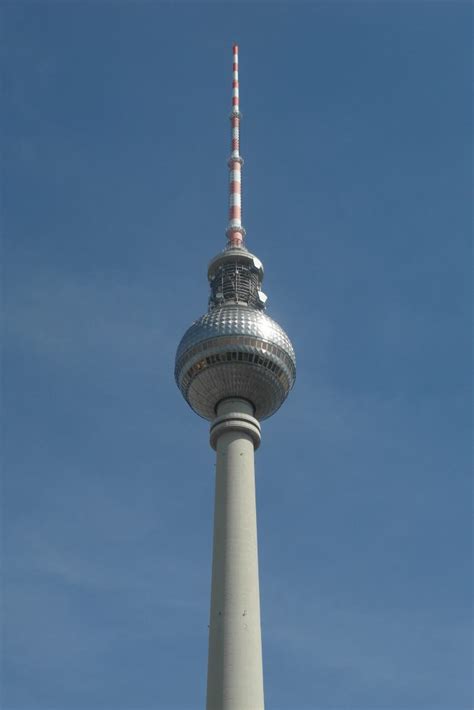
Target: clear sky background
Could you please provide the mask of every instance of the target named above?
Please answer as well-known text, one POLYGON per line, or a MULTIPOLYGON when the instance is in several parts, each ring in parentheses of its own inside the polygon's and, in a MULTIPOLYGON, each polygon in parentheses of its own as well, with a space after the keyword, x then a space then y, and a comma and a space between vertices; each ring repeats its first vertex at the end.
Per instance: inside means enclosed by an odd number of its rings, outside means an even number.
POLYGON ((210 582, 214 454, 208 444, 208 425, 187 408, 173 381, 174 352, 182 333, 207 308, 206 262, 225 245, 232 41, 240 44, 244 213, 248 247, 265 262, 269 313, 290 332, 298 357, 298 381, 285 406, 263 426, 263 444, 257 455, 258 519, 266 700, 268 710, 461 710, 471 709, 470 422, 470 144, 471 4, 455 2, 212 3, 104 2, 4 2, 2 6, 2 205, 4 297, 3 374, 3 531, 2 710, 194 710, 204 707, 210 582))

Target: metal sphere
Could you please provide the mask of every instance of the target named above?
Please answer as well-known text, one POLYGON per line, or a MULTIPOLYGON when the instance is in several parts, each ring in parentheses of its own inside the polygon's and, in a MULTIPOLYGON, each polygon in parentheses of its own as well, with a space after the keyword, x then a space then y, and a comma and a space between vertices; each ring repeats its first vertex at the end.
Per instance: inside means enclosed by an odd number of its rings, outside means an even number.
POLYGON ((277 323, 260 310, 246 305, 228 304, 211 310, 193 323, 182 338, 176 354, 175 377, 179 388, 192 409, 201 416, 209 420, 215 419, 217 403, 226 398, 237 397, 251 401, 255 409, 255 418, 262 420, 272 415, 281 405, 286 398, 295 381, 296 371, 295 353, 289 337, 277 323))

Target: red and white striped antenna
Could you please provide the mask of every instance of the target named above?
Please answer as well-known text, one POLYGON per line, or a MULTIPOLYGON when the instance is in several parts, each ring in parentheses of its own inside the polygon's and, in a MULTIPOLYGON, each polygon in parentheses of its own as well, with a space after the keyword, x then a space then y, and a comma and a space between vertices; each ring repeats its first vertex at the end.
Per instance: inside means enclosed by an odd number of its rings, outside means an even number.
POLYGON ((231 155, 228 162, 229 170, 229 220, 226 232, 228 243, 230 247, 241 247, 245 235, 245 231, 241 221, 242 210, 241 199, 241 169, 243 165, 243 160, 240 154, 240 123, 242 116, 239 109, 239 86, 238 63, 238 44, 233 44, 233 55, 232 110, 230 115, 231 125, 231 155))

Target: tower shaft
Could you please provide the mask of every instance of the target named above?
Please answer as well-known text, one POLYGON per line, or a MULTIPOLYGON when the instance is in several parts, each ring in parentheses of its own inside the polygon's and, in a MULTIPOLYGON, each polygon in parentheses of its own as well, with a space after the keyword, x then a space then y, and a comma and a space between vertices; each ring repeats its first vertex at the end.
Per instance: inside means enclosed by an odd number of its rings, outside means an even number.
POLYGON ((211 424, 211 444, 216 450, 216 474, 214 528, 207 692, 207 710, 264 710, 260 609, 255 486, 254 451, 260 442, 260 425, 253 415, 253 409, 249 402, 237 398, 223 400, 217 407, 217 419, 211 424))

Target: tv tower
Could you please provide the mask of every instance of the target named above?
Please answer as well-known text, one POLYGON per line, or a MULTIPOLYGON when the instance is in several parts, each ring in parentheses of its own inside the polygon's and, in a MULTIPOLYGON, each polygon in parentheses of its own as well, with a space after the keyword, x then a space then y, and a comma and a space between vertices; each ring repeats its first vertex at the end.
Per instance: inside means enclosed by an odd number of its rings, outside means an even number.
POLYGON ((295 381, 296 370, 294 349, 285 331, 264 312, 266 297, 262 291, 263 265, 244 245, 245 230, 241 220, 241 179, 243 160, 240 154, 239 138, 241 118, 239 101, 238 45, 233 45, 233 91, 231 120, 231 154, 229 160, 229 221, 226 233, 228 242, 226 248, 211 260, 208 269, 210 292, 208 312, 193 323, 183 336, 176 353, 175 378, 182 395, 195 412, 210 421, 210 444, 216 451, 216 472, 212 575, 207 691, 207 710, 264 710, 255 487, 254 453, 261 441, 260 421, 274 414, 286 398, 295 381))

